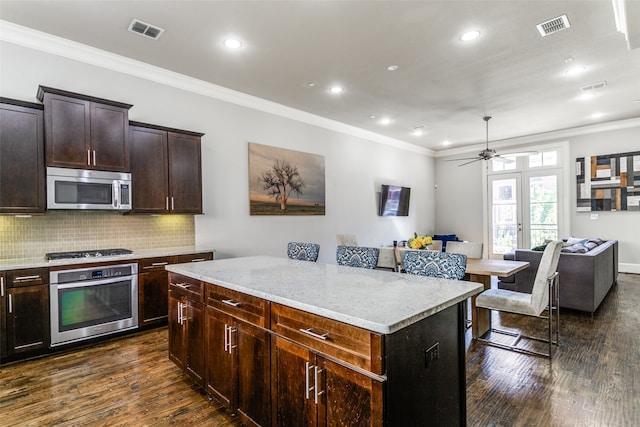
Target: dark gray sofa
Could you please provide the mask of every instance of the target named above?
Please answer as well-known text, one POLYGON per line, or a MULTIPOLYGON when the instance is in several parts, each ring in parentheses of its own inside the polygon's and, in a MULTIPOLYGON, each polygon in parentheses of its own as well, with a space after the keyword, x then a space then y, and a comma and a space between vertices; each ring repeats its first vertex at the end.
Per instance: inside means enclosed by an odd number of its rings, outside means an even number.
MULTIPOLYGON (((561 253, 558 268, 560 283, 560 307, 567 308, 588 312, 593 314, 601 303, 613 285, 617 282, 618 270, 618 240, 606 240, 601 244, 585 253, 561 253)), ((507 259, 530 262, 530 267, 512 276, 503 279, 498 282, 498 288, 530 293, 542 254, 542 252, 523 249, 519 249, 503 256, 507 259)))

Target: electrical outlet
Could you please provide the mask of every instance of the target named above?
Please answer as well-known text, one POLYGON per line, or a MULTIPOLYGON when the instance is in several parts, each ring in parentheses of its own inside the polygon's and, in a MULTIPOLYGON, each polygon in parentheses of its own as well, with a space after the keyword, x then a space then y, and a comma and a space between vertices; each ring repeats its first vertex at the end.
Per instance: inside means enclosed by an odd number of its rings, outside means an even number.
POLYGON ((436 342, 435 344, 425 351, 425 368, 428 368, 432 362, 433 361, 439 359, 439 342, 436 342))

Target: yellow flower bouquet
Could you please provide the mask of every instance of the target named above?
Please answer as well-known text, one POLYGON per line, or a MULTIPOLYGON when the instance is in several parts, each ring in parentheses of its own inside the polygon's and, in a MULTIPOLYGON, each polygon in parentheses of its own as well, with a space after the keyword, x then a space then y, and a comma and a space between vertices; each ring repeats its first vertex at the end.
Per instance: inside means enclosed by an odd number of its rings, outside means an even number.
POLYGON ((407 243, 410 249, 426 249, 428 245, 432 245, 432 240, 431 236, 425 235, 417 235, 417 233, 414 233, 414 237, 410 238, 407 243))

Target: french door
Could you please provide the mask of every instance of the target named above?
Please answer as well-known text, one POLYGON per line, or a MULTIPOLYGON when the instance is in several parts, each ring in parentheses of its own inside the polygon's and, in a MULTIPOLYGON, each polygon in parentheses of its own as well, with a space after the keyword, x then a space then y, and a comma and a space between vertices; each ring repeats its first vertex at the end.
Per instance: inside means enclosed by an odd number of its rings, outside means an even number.
POLYGON ((519 248, 530 248, 544 244, 545 239, 557 239, 559 235, 559 229, 561 190, 561 171, 557 169, 492 174, 488 176, 489 257, 501 259, 504 254, 519 248))

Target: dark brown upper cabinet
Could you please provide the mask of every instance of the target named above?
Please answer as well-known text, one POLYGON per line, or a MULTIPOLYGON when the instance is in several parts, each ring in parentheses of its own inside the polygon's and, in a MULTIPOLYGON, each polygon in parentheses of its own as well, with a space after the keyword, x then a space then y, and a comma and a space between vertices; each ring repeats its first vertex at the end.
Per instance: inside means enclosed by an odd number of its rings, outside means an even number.
POLYGON ((45 129, 46 165, 50 166, 125 172, 130 172, 129 162, 128 131, 128 110, 133 106, 131 105, 83 95, 47 87, 39 86, 37 96, 44 104, 45 117, 44 121, 45 129))
POLYGON ((136 122, 130 122, 130 149, 132 180, 132 213, 169 213, 202 214, 201 143, 201 137, 205 134, 168 128, 136 122))
POLYGON ((43 129, 43 105, 29 103, 0 97, 0 213, 19 214, 44 213, 46 207, 45 186, 45 162, 43 129))

